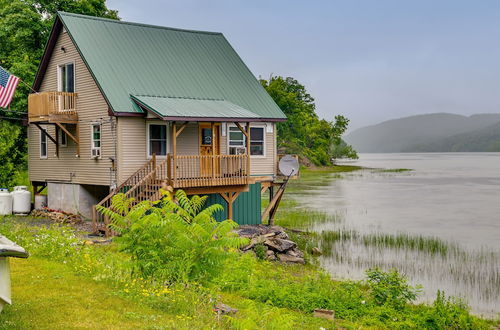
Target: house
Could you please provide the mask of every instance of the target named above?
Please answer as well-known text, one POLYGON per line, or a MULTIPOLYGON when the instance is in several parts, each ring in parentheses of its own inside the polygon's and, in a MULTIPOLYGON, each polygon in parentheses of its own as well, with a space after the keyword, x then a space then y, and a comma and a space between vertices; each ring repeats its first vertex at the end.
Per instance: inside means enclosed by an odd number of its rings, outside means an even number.
POLYGON ((229 217, 242 224, 260 223, 261 191, 272 185, 277 175, 276 123, 287 119, 221 33, 185 30, 105 19, 69 13, 58 12, 32 88, 37 92, 29 95, 29 177, 37 192, 48 186, 48 207, 79 213, 93 218, 96 230, 105 228, 106 219, 96 210, 95 205, 109 206, 114 195, 120 191, 137 200, 159 198, 159 188, 183 189, 189 194, 209 195, 209 203, 221 203, 227 211, 218 218, 229 217))

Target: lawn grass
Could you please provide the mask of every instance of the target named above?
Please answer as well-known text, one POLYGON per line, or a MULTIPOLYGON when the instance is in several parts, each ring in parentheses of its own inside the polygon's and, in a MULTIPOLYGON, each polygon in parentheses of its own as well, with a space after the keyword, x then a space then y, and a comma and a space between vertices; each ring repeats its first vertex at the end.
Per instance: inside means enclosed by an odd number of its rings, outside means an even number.
POLYGON ((146 320, 150 320, 159 325, 172 326, 177 322, 175 316, 119 296, 110 287, 73 273, 71 269, 63 264, 34 257, 26 259, 11 259, 11 269, 13 305, 6 306, 0 317, 2 321, 0 329, 87 329, 91 328, 110 329, 135 329, 144 325, 146 320))

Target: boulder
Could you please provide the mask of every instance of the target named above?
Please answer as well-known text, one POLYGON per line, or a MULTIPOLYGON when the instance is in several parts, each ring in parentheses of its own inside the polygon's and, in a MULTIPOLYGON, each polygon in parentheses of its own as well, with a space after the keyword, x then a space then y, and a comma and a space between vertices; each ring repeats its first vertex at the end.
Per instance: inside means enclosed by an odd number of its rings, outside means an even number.
POLYGON ((297 248, 294 248, 289 250, 285 253, 287 254, 294 257, 304 258, 304 253, 297 248))
POLYGON ((228 314, 234 314, 238 312, 238 309, 233 308, 225 304, 224 304, 221 303, 214 306, 214 310, 216 313, 225 315, 228 314))
POLYGON ((281 262, 286 263, 294 263, 305 264, 305 262, 304 258, 296 257, 286 254, 278 254, 278 257, 281 262))
POLYGON ((296 243, 290 240, 282 239, 274 237, 275 238, 265 239, 264 244, 273 249, 279 252, 284 252, 291 249, 295 248, 297 245, 296 243))

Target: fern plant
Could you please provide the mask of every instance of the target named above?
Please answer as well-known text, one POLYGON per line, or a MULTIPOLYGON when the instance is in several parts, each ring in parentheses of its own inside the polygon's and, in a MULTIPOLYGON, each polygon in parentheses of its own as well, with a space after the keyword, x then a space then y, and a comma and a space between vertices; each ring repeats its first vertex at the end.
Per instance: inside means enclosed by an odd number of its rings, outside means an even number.
POLYGON ((137 270, 147 277, 164 280, 171 282, 205 281, 214 276, 222 269, 225 260, 240 247, 248 243, 247 239, 241 238, 233 231, 238 225, 232 220, 217 222, 213 216, 215 212, 223 210, 222 206, 217 204, 205 207, 206 197, 194 196, 189 198, 184 191, 178 190, 173 197, 167 192, 163 192, 164 198, 158 202, 144 201, 133 206, 133 200, 122 194, 114 195, 111 208, 99 208, 100 212, 109 217, 110 221, 109 227, 114 231, 120 234, 116 239, 122 250, 130 254, 137 270))

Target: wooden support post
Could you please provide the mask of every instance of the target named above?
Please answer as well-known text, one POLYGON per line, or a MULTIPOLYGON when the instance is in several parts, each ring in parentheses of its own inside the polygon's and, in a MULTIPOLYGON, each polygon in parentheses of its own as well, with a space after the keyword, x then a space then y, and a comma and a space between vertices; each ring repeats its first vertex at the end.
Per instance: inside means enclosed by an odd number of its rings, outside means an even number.
POLYGON ((239 196, 240 192, 226 192, 224 193, 220 193, 221 197, 223 197, 227 203, 227 218, 233 220, 233 203, 237 198, 239 196))
POLYGON ((56 148, 56 157, 59 158, 59 130, 58 126, 55 126, 55 140, 58 142, 55 144, 56 148))
MULTIPOLYGON (((56 123, 57 126, 69 137, 76 143, 74 144, 79 144, 79 139, 71 134, 61 123, 56 123)), ((77 135, 78 136, 78 132, 77 135)))
POLYGON ((211 122, 211 127, 212 141, 211 139, 212 147, 211 168, 212 174, 212 178, 214 181, 215 177, 215 135, 214 131, 215 125, 214 127, 214 122, 211 122))
POLYGON ((187 121, 183 123, 179 128, 176 133, 176 137, 178 137, 186 127, 189 122, 187 121))
POLYGON ((177 129, 175 120, 172 124, 173 134, 173 140, 172 144, 173 150, 173 175, 174 187, 176 181, 177 171, 176 164, 177 164, 176 160, 177 156, 177 129))
POLYGON ((250 122, 247 122, 246 132, 246 139, 247 157, 247 176, 250 176, 250 165, 251 167, 250 158, 250 138, 251 140, 250 131, 250 122))
POLYGON ((154 173, 153 178, 153 180, 156 179, 156 155, 154 152, 152 155, 152 165, 154 173))

